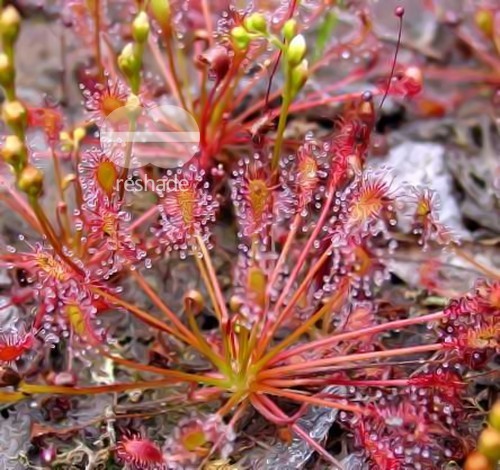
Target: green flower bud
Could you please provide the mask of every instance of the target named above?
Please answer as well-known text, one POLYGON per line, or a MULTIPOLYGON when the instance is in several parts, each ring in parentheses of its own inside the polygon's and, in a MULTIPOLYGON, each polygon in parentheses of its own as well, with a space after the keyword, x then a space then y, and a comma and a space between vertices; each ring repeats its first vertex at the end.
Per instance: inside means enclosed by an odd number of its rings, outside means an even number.
POLYGON ((43 186, 44 175, 42 171, 32 165, 28 165, 23 169, 22 169, 18 177, 17 184, 18 188, 30 196, 35 197, 39 196, 42 192, 43 186))
POLYGON ((500 432, 500 400, 498 400, 493 406, 490 411, 489 416, 489 422, 491 426, 495 429, 500 432))
POLYGON ((231 31, 231 36, 233 41, 233 45, 236 50, 245 51, 248 47, 251 39, 248 33, 243 26, 235 26, 231 31))
POLYGON ((16 168, 24 164, 27 158, 27 151, 26 147, 24 143, 18 136, 14 135, 7 136, 2 150, 1 155, 4 161, 10 165, 16 168))
POLYGON ((132 33, 135 41, 141 44, 146 42, 150 31, 150 27, 149 20, 147 13, 143 11, 140 11, 134 20, 132 26, 132 33))
POLYGON ((297 21, 294 19, 290 19, 285 22, 285 23, 282 29, 282 33, 286 41, 289 42, 296 36, 297 32, 297 21))
POLYGON ((476 11, 474 16, 474 20, 476 25, 486 36, 491 37, 493 36, 494 28, 494 16, 492 11, 483 8, 476 11))
POLYGON ((20 28, 21 18, 16 8, 11 5, 9 5, 1 12, 0 17, 0 30, 3 40, 11 44, 15 42, 18 36, 20 28))
POLYGON ((73 132, 73 138, 75 146, 77 147, 86 135, 86 129, 83 127, 77 127, 73 132))
POLYGON ((267 33, 267 23, 266 19, 264 15, 256 12, 246 17, 244 21, 244 25, 248 31, 252 32, 267 33))
POLYGON ((306 53, 307 47, 305 39, 303 35, 299 34, 292 39, 289 44, 287 50, 287 59, 290 66, 294 67, 300 64, 304 58, 306 53))
POLYGON ((197 290, 191 289, 186 294, 184 297, 184 302, 185 310, 194 314, 197 315, 202 312, 205 304, 204 299, 201 293, 197 290))
POLYGON ((230 310, 234 313, 238 313, 243 306, 245 304, 244 303, 240 296, 234 295, 230 297, 229 302, 229 306, 230 310))
POLYGON ((118 57, 118 65, 121 70, 129 79, 140 72, 141 64, 141 60, 139 52, 136 46, 132 43, 128 43, 123 49, 121 53, 118 57))
POLYGON ((308 77, 308 62, 305 58, 301 63, 292 69, 291 72, 290 84, 292 97, 295 97, 300 91, 303 87, 307 81, 308 77))
POLYGON ((487 457, 480 453, 476 451, 474 451, 467 456, 467 460, 464 464, 463 470, 494 470, 493 466, 487 457))
POLYGON ((169 0, 151 0, 150 5, 151 11, 154 17, 163 29, 170 24, 171 12, 169 0))
POLYGON ((7 124, 11 127, 18 136, 22 134, 27 124, 27 110, 21 102, 17 101, 10 101, 4 103, 2 110, 2 117, 7 124))
POLYGON ((478 448, 479 452, 486 456, 491 460, 496 462, 496 461, 500 460, 500 433, 492 428, 490 427, 483 430, 480 435, 478 441, 478 448))

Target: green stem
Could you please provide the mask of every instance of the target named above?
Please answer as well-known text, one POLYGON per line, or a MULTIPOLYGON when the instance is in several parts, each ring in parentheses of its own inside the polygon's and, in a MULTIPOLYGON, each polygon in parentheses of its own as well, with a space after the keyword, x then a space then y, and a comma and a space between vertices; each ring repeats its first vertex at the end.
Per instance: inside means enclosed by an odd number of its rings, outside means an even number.
POLYGON ((101 24, 100 9, 100 0, 95 0, 93 13, 94 19, 94 31, 95 53, 96 57, 95 57, 98 69, 99 78, 102 80, 104 77, 104 72, 102 62, 102 55, 100 37, 101 24))
POLYGON ((160 375, 183 382, 195 382, 225 388, 227 380, 223 378, 212 377, 199 374, 186 373, 178 370, 167 369, 140 363, 114 355, 101 348, 100 353, 114 362, 123 366, 136 370, 160 375))
POLYGON ((288 65, 285 61, 285 84, 282 96, 283 99, 276 137, 271 164, 271 171, 276 172, 279 164, 283 143, 285 130, 290 106, 292 101, 291 97, 290 82, 290 70, 288 65))
POLYGON ((191 309, 186 309, 186 313, 191 330, 198 340, 199 348, 203 353, 219 370, 223 375, 228 376, 230 375, 230 370, 227 363, 216 353, 211 349, 212 347, 204 338, 202 332, 200 331, 194 315, 191 309))
MULTIPOLYGON (((133 139, 129 138, 126 146, 125 153, 125 157, 123 169, 120 175, 120 179, 119 184, 120 184, 119 195, 119 199, 123 200, 125 188, 125 181, 128 176, 129 168, 132 156, 133 144, 133 139)), ((137 127, 136 118, 133 116, 131 116, 129 126, 129 135, 135 132, 137 127)))
POLYGON ((138 307, 95 286, 90 286, 91 291, 107 300, 109 303, 123 308, 148 325, 160 331, 167 333, 188 344, 192 344, 189 338, 187 338, 182 333, 171 327, 152 315, 138 307))
POLYGON ((189 109, 186 102, 185 98, 183 94, 183 88, 180 81, 179 77, 177 73, 177 68, 174 59, 174 55, 172 47, 170 34, 165 34, 165 46, 166 48, 168 65, 169 65, 176 90, 175 91, 180 102, 180 103, 185 110, 189 109))
MULTIPOLYGON (((64 191, 63 186, 63 177, 60 163, 53 146, 51 148, 51 152, 54 170, 60 201, 66 206, 66 200, 64 191)), ((68 241, 68 239, 71 235, 71 226, 67 210, 63 216, 63 220, 62 229, 64 233, 66 241, 68 241)))
MULTIPOLYGON (((50 394, 73 395, 90 395, 106 393, 123 392, 131 390, 160 388, 172 384, 173 379, 169 378, 159 380, 145 381, 96 386, 80 387, 57 386, 33 384, 22 383, 18 386, 17 390, 28 395, 35 394, 50 394)), ((183 377, 180 381, 187 381, 200 382, 198 378, 183 377)))

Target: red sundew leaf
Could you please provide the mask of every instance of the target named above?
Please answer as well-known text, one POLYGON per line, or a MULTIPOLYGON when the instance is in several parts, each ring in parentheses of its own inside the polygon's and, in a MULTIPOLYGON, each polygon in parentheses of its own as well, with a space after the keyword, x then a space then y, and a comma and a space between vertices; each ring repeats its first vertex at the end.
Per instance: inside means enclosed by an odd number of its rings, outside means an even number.
POLYGON ((413 377, 409 380, 409 384, 413 385, 420 388, 430 389, 429 392, 436 395, 444 395, 449 400, 457 400, 466 387, 466 383, 461 378, 458 373, 451 370, 448 370, 441 368, 428 372, 422 373, 413 377))
POLYGON ((96 148, 83 152, 79 169, 79 177, 84 193, 84 197, 86 201, 97 199, 102 194, 109 200, 113 196, 119 172, 118 168, 122 154, 116 152, 110 155, 96 148))
POLYGON ((419 243, 426 248, 430 241, 435 241, 440 244, 445 245, 454 241, 454 237, 451 231, 439 221, 439 211, 440 205, 437 193, 428 189, 414 189, 411 197, 415 206, 415 211, 413 215, 412 230, 414 234, 419 235, 419 243))
POLYGON ((366 429, 362 421, 355 427, 356 433, 355 438, 363 448, 364 451, 370 459, 376 466, 376 468, 387 470, 402 470, 402 464, 394 455, 391 450, 387 447, 386 443, 380 442, 377 440, 373 439, 373 433, 366 429))
POLYGON ((111 196, 115 188, 115 186, 118 176, 118 171, 116 166, 113 162, 107 161, 103 161, 97 168, 96 173, 96 177, 97 181, 100 186, 109 197, 111 196))
POLYGON ((130 214, 121 209, 122 204, 118 202, 111 202, 106 196, 96 198, 88 204, 83 204, 83 212, 85 216, 84 225, 87 230, 88 235, 87 240, 89 249, 101 251, 103 260, 105 258, 109 260, 108 266, 110 271, 114 271, 122 269, 125 263, 130 261, 134 263, 145 258, 146 253, 137 247, 132 238, 131 232, 129 228, 130 218, 130 214))
POLYGON ((96 314, 97 310, 94 304, 94 296, 88 291, 84 289, 77 290, 75 289, 69 289, 67 294, 61 296, 60 302, 64 305, 61 309, 62 319, 77 336, 94 345, 99 344, 103 341, 104 335, 104 331, 96 330, 92 324, 96 314))
POLYGON ((90 120, 100 125, 115 111, 125 106, 129 95, 127 88, 122 82, 109 80, 104 84, 97 82, 93 79, 87 79, 87 81, 82 85, 83 89, 82 93, 85 101, 85 108, 89 113, 90 120))
POLYGON ((482 301, 489 309, 496 310, 500 313, 500 282, 493 282, 489 283, 483 282, 485 283, 480 283, 477 287, 477 292, 482 301))
POLYGON ((125 437, 121 439, 116 448, 116 454, 121 461, 131 466, 136 470, 156 470, 165 468, 165 461, 161 449, 151 440, 138 436, 133 437, 125 437))
POLYGON ((256 162, 252 162, 241 169, 236 174, 236 180, 234 188, 235 205, 237 209, 238 215, 239 223, 245 236, 251 236, 262 232, 265 227, 271 222, 273 214, 273 190, 268 181, 268 175, 265 168, 256 162))
POLYGON ((497 297, 500 286, 500 281, 490 282, 482 281, 477 284, 474 292, 465 295, 460 298, 452 300, 444 311, 445 315, 440 326, 440 332, 441 340, 446 349, 452 352, 457 359, 463 361, 468 367, 475 369, 485 364, 494 354, 500 350, 500 310, 497 306, 497 297))
POLYGON ((349 216, 349 225, 360 227, 369 222, 379 217, 384 213, 386 209, 390 207, 393 201, 393 194, 391 190, 390 183, 381 176, 377 175, 372 177, 366 177, 365 174, 354 195, 349 216))
POLYGON ((174 430, 171 436, 166 440, 164 448, 166 454, 177 462, 182 463, 192 462, 200 458, 207 456, 212 446, 216 444, 221 455, 224 459, 232 448, 232 441, 235 437, 231 428, 223 422, 219 415, 200 416, 194 415, 193 416, 182 419, 174 430))
POLYGON ((24 333, 14 332, 12 333, 0 333, 0 362, 10 363, 18 359, 24 352, 32 347, 34 342, 34 336, 32 332, 24 333))
MULTIPOLYGON (((422 387, 414 384, 410 387, 391 392, 386 391, 367 405, 366 412, 354 424, 356 442, 375 466, 369 468, 392 468, 391 464, 400 463, 395 468, 406 468, 409 463, 418 465, 422 468, 436 468, 440 460, 451 455, 461 458, 467 451, 469 438, 467 429, 468 411, 457 397, 441 390, 441 385, 435 388, 422 387), (450 433, 450 428, 457 431, 450 433)), ((459 378, 454 371, 443 368, 435 371, 437 376, 428 375, 422 379, 422 384, 433 382, 440 372, 455 381, 459 378)))
POLYGON ((317 159, 314 154, 313 146, 309 144, 306 144, 299 149, 297 153, 297 161, 295 178, 296 191, 300 207, 302 207, 312 200, 313 195, 319 184, 319 176, 320 170, 317 159))
POLYGON ((162 227, 158 234, 162 243, 166 245, 168 249, 184 249, 191 243, 193 238, 197 236, 207 239, 209 235, 208 224, 215 220, 215 215, 218 205, 209 191, 209 186, 205 179, 205 173, 194 165, 190 165, 181 171, 168 173, 166 178, 158 182, 157 188, 164 187, 164 191, 158 191, 162 197, 159 207, 162 227))

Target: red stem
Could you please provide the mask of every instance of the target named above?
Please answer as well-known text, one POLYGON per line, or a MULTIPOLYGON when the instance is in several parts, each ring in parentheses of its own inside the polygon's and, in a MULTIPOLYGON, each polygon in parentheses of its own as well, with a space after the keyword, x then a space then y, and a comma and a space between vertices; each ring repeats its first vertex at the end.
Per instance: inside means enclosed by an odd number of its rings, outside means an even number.
POLYGON ((326 367, 340 363, 360 361, 372 359, 381 359, 389 357, 394 357, 404 355, 408 355, 441 350, 444 346, 439 342, 434 344, 387 350, 364 353, 350 354, 343 356, 339 356, 327 358, 279 367, 272 369, 265 370, 259 373, 259 381, 266 378, 280 376, 291 373, 312 374, 317 373, 322 367, 326 367))
POLYGON ((336 385, 355 386, 378 387, 404 387, 410 385, 410 380, 406 379, 402 380, 393 379, 389 380, 354 380, 331 377, 327 377, 323 378, 286 379, 267 380, 263 383, 265 385, 277 388, 282 388, 304 386, 308 387, 317 386, 336 385))
POLYGON ((350 404, 334 402, 321 398, 302 393, 296 393, 292 391, 270 387, 259 384, 258 389, 260 392, 284 398, 287 398, 300 403, 306 403, 312 405, 321 406, 356 413, 363 414, 363 408, 355 405, 350 405, 350 404))
POLYGON ((372 335, 389 330, 398 330, 413 325, 441 320, 445 315, 442 311, 436 313, 402 320, 398 320, 383 324, 360 329, 354 331, 337 334, 329 337, 292 348, 277 355, 269 361, 269 365, 284 361, 290 357, 301 354, 312 349, 318 351, 322 349, 330 347, 339 342, 357 338, 368 335, 372 335))

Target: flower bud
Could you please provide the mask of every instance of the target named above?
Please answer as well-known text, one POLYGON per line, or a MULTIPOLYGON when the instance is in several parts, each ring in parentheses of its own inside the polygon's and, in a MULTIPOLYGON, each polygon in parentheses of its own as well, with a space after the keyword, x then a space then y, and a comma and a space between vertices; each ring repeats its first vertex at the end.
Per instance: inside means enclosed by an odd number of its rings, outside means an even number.
POLYGON ((204 300, 202 294, 198 290, 190 289, 184 297, 184 302, 185 310, 188 311, 194 315, 197 315, 203 311, 204 305, 204 300))
POLYGON ((408 96, 414 96, 421 92, 423 86, 424 78, 422 71, 419 67, 415 66, 409 66, 404 73, 404 77, 406 82, 405 85, 405 89, 408 96))
POLYGON ((297 21, 294 19, 290 19, 285 22, 285 23, 282 29, 282 33, 286 41, 289 42, 296 36, 297 32, 297 21))
POLYGON ((464 466, 464 470, 493 470, 493 467, 487 457, 480 453, 475 451, 468 456, 464 466))
POLYGON ((305 58, 299 65, 292 69, 291 74, 290 84, 291 88, 291 94, 294 98, 300 91, 303 87, 307 81, 308 75, 308 62, 305 58))
POLYGON ((294 67, 300 64, 304 58, 306 53, 307 47, 305 39, 303 35, 299 34, 293 38, 290 42, 288 46, 287 53, 287 59, 290 66, 294 67))
POLYGON ((64 192, 65 191, 76 181, 77 181, 77 176, 73 173, 69 174, 68 174, 62 178, 61 185, 61 186, 64 192))
POLYGON ((235 26, 231 31, 232 42, 235 49, 238 50, 243 51, 247 49, 249 45, 250 41, 250 37, 248 33, 243 26, 235 26))
POLYGON ((72 150, 74 146, 73 144, 73 140, 70 134, 66 131, 61 131, 59 134, 59 140, 61 144, 61 146, 64 151, 68 151, 68 152, 72 150))
POLYGON ((212 47, 207 50, 197 58, 198 64, 203 65, 209 66, 209 70, 212 77, 219 81, 223 79, 226 75, 230 67, 231 61, 228 51, 225 47, 219 45, 212 47))
POLYGON ((264 15, 256 12, 257 13, 253 13, 246 18, 245 17, 244 24, 245 28, 251 32, 267 33, 267 23, 266 19, 264 15))
POLYGON ((15 70, 12 63, 8 56, 4 53, 0 53, 0 86, 7 87, 12 85, 14 81, 15 77, 15 70))
POLYGON ((4 146, 1 152, 2 157, 5 162, 14 167, 18 167, 23 164, 26 160, 27 156, 27 151, 26 147, 24 143, 18 136, 14 135, 10 135, 6 137, 4 146))
POLYGON ((497 400, 496 402, 491 409, 489 415, 489 422, 492 427, 496 430, 500 432, 500 400, 497 400))
POLYGON ((170 23, 171 13, 169 0, 151 0, 150 5, 151 11, 154 17, 163 29, 164 28, 168 27, 170 23))
POLYGON ((21 102, 17 101, 11 101, 4 103, 2 110, 2 117, 7 124, 11 127, 16 134, 20 135, 24 130, 26 126, 27 122, 27 110, 21 102))
POLYGON ((78 146, 83 139, 86 135, 86 129, 83 127, 78 127, 74 130, 73 134, 73 138, 75 146, 78 146))
POLYGON ((494 29, 494 23, 493 12, 485 8, 481 8, 476 11, 474 16, 474 20, 477 27, 488 37, 492 37, 494 29))
POLYGON ((149 18, 146 12, 142 11, 141 10, 135 18, 132 24, 132 33, 135 41, 141 44, 147 41, 150 30, 149 18))
POLYGON ((238 313, 244 304, 244 303, 240 296, 234 295, 230 297, 229 302, 229 306, 230 310, 234 313, 238 313))
POLYGON ((492 428, 490 427, 483 430, 480 435, 478 441, 478 449, 480 453, 484 455, 489 459, 496 462, 496 461, 500 460, 500 433, 492 428))
POLYGON ((129 79, 140 72, 141 64, 140 56, 137 49, 133 43, 128 43, 123 49, 117 60, 120 69, 129 79))
POLYGON ((11 44, 15 42, 18 36, 20 28, 21 18, 16 8, 11 5, 9 5, 1 12, 0 17, 0 30, 3 40, 11 44))
POLYGON ((43 189, 43 182, 44 176, 42 171, 32 165, 27 165, 20 173, 18 177, 17 184, 18 188, 30 196, 36 197, 40 195, 43 189))

